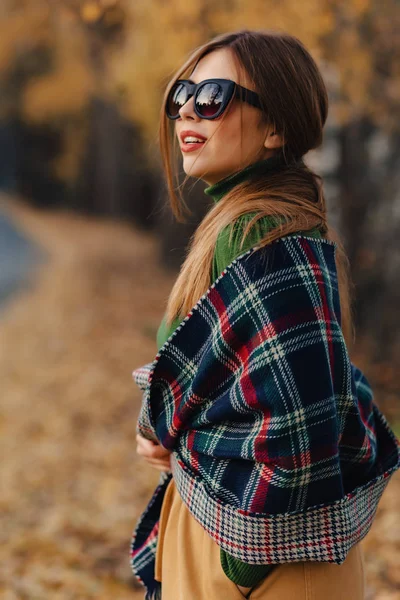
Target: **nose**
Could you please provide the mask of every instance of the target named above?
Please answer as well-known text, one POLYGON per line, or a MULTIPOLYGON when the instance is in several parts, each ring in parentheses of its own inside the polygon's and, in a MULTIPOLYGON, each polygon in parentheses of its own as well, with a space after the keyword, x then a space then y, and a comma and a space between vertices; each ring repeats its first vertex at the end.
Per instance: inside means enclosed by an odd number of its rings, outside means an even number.
POLYGON ((196 114, 194 110, 194 96, 191 96, 183 106, 179 109, 179 113, 180 117, 184 119, 188 119, 199 120, 199 118, 196 114))

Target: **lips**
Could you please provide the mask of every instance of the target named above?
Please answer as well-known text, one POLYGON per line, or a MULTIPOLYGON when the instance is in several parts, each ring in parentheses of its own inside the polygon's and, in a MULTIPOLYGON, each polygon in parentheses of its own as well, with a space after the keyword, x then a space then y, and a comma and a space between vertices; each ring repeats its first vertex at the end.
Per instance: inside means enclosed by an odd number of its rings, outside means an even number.
POLYGON ((183 130, 180 134, 180 139, 181 141, 185 146, 184 141, 185 137, 190 136, 195 137, 204 141, 208 140, 207 139, 206 137, 197 132, 193 130, 183 130))
POLYGON ((180 133, 180 138, 182 143, 181 146, 181 151, 185 153, 191 152, 198 151, 205 142, 207 138, 199 133, 192 130, 185 130, 180 133), (199 142, 193 142, 185 143, 184 140, 187 136, 191 136, 203 141, 199 142))

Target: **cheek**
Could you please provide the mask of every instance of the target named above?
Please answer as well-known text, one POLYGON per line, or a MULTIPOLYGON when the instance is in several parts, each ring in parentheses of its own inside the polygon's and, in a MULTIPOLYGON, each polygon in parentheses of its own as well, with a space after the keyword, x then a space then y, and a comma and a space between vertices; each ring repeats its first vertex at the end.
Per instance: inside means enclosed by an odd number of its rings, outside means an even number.
POLYGON ((236 149, 241 146, 244 151, 250 151, 258 149, 263 142, 264 138, 263 133, 263 129, 260 125, 260 116, 256 109, 242 105, 242 110, 237 106, 227 114, 219 129, 215 133, 215 139, 218 146, 222 145, 229 149, 236 149))
POLYGON ((241 130, 240 115, 232 114, 234 115, 229 114, 219 126, 215 128, 215 132, 212 139, 209 141, 214 142, 214 147, 224 146, 226 147, 228 143, 230 148, 233 145, 240 144, 240 134, 241 130))

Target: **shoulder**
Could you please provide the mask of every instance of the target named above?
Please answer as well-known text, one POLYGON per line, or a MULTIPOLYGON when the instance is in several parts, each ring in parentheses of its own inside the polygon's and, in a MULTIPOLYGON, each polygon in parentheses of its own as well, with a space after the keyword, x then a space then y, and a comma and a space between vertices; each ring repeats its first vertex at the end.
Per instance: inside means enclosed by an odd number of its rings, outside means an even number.
POLYGON ((256 212, 250 212, 242 215, 232 223, 223 228, 218 236, 215 248, 212 269, 213 280, 215 280, 224 269, 236 258, 257 244, 277 223, 275 218, 270 216, 263 216, 250 226, 243 243, 241 244, 244 233, 252 220, 257 214, 256 212))

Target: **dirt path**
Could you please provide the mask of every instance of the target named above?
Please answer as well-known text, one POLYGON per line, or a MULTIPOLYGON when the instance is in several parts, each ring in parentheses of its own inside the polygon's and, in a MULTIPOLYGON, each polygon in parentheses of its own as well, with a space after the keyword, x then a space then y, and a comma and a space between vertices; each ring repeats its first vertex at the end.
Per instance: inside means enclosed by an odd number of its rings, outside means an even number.
MULTIPOLYGON (((2 386, 0 421, 0 448, 2 459, 0 514, 0 598, 7 600, 135 600, 143 597, 143 591, 136 585, 129 566, 129 544, 132 527, 149 499, 158 479, 158 472, 145 465, 135 453, 135 429, 140 397, 131 379, 131 370, 153 359, 156 350, 155 335, 174 276, 166 274, 157 266, 157 243, 152 237, 124 224, 80 217, 72 214, 37 211, 18 201, 4 207, 20 226, 49 252, 51 260, 43 266, 32 289, 21 291, 3 313, 1 320, 0 379, 2 386)), ((379 506, 378 515, 371 531, 363 543, 367 560, 368 600, 394 600, 400 598, 400 525, 399 512, 400 478, 397 474, 390 483, 379 506)))
POLYGON ((156 350, 154 336, 172 280, 156 267, 156 240, 122 224, 64 214, 38 212, 21 203, 9 203, 5 208, 24 230, 50 253, 52 260, 38 272, 36 284, 31 290, 21 290, 3 313, 1 323, 0 376, 2 391, 0 423, 0 444, 2 460, 1 528, 1 592, 4 598, 49 599, 142 599, 143 593, 135 592, 129 564, 129 540, 132 528, 156 484, 159 474, 136 457, 135 431, 140 395, 131 378, 132 369, 153 359, 156 350))
POLYGON ((3 309, 11 298, 14 292, 18 289, 29 286, 31 277, 34 277, 34 271, 35 267, 46 259, 46 255, 41 247, 34 243, 17 227, 15 222, 11 215, 2 209, 3 202, 5 195, 0 192, 0 317, 3 309))

